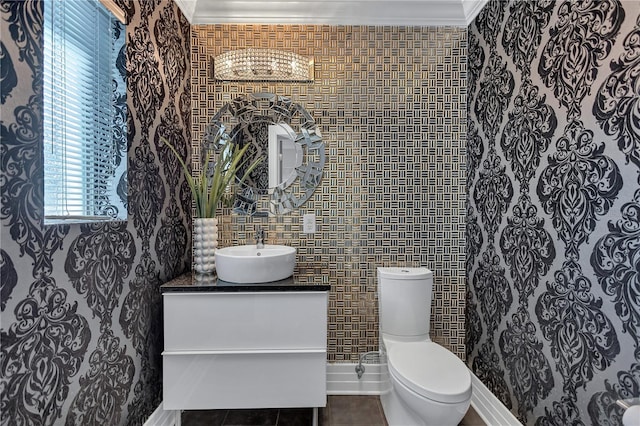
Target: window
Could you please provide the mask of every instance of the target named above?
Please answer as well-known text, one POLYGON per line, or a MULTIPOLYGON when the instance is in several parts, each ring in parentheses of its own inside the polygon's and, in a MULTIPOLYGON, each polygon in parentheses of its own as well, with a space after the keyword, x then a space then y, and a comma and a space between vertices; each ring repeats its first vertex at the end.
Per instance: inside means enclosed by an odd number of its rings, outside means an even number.
POLYGON ((66 220, 90 221, 126 218, 126 190, 122 191, 122 182, 126 183, 126 91, 124 61, 125 27, 99 0, 70 1, 66 0, 45 0, 44 5, 44 164, 45 187, 44 191, 45 223, 56 223, 66 220))

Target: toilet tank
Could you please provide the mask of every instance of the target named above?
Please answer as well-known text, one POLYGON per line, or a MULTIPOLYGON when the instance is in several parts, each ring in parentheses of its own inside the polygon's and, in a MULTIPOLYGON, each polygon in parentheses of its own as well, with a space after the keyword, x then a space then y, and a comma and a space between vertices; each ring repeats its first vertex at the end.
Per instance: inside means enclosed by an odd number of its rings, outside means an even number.
POLYGON ((431 303, 432 299, 433 272, 426 268, 380 267, 378 271, 378 293, 380 328, 380 332, 390 335, 409 338, 429 335, 431 303))

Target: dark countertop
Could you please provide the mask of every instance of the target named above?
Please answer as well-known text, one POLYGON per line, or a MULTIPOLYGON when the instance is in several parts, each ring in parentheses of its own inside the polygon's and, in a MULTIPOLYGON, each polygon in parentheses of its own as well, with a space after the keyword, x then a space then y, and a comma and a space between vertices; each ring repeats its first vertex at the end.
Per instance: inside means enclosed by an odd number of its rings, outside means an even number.
POLYGON ((258 283, 242 284, 226 282, 218 279, 216 275, 202 275, 189 272, 178 277, 160 286, 162 293, 177 292, 242 292, 305 291, 330 291, 330 285, 328 282, 328 277, 322 277, 322 283, 308 283, 298 279, 294 276, 284 280, 266 283, 258 283))

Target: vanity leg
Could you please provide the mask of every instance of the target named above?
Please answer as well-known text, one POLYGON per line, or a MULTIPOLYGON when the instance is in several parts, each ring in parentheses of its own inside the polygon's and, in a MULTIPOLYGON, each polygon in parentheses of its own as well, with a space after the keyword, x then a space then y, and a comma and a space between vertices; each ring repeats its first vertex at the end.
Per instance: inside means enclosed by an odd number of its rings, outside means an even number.
POLYGON ((318 426, 318 407, 313 407, 313 411, 312 424, 314 426, 318 426))

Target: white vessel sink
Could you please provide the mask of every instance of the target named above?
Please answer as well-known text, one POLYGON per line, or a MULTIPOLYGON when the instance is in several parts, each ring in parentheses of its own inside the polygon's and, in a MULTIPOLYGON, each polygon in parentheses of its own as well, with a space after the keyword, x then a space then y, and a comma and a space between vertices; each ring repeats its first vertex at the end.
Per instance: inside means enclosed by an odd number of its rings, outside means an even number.
POLYGON ((256 245, 229 246, 215 251, 215 261, 218 278, 224 281, 235 283, 263 283, 277 281, 290 277, 293 273, 296 261, 296 248, 282 245, 267 245, 259 249, 256 245))

